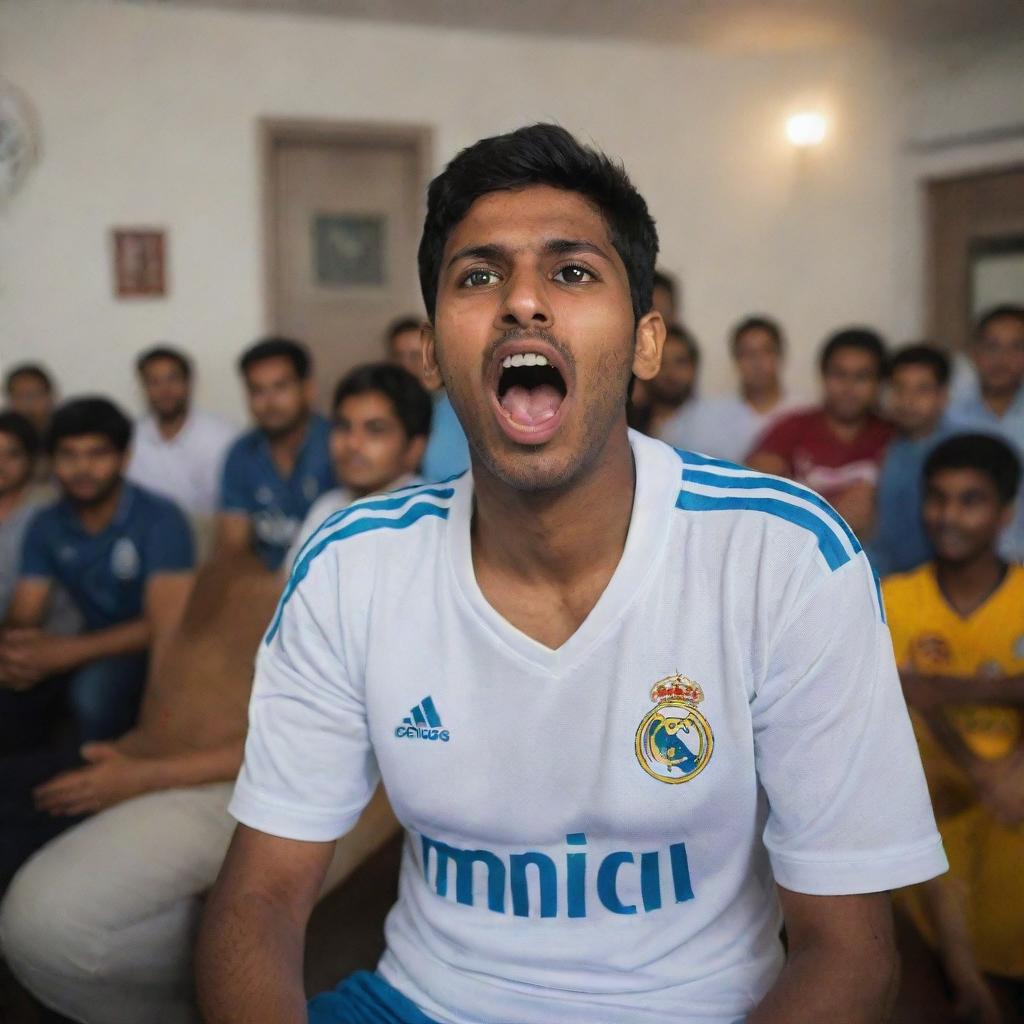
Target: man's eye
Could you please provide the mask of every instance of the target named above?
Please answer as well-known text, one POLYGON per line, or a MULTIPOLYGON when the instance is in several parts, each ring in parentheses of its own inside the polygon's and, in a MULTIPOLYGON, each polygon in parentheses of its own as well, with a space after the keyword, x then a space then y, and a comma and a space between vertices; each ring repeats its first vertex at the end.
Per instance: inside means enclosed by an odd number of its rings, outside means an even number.
POLYGON ((562 283, 573 284, 585 283, 590 280, 594 280, 594 275, 584 267, 576 265, 568 265, 559 269, 554 276, 554 279, 562 283))
POLYGON ((463 284, 469 287, 481 287, 493 284, 497 279, 497 275, 494 271, 483 269, 476 269, 469 272, 464 279, 463 284))

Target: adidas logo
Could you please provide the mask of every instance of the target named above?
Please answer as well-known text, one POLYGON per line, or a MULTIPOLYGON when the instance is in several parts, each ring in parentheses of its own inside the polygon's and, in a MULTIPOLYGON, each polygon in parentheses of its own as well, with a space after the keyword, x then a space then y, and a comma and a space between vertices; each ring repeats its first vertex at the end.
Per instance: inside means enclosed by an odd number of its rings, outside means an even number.
POLYGON ((409 716, 402 719, 402 723, 395 730, 395 737, 447 742, 451 739, 448 730, 443 728, 441 719, 431 697, 427 696, 417 705, 411 708, 409 716))

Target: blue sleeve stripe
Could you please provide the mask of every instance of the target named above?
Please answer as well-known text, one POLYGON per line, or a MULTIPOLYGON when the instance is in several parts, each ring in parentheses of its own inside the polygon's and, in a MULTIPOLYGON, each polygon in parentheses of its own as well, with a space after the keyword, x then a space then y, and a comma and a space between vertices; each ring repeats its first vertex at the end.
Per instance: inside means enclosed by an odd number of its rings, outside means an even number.
POLYGON ((887 620, 883 596, 881 586, 880 577, 872 568, 872 572, 881 620, 883 623, 887 624, 887 620))
MULTIPOLYGON (((365 499, 357 502, 328 516, 325 520, 309 537, 296 556, 292 569, 298 564, 312 544, 318 540, 324 531, 351 517, 357 512, 394 510, 419 497, 451 498, 454 493, 454 488, 441 488, 436 485, 414 493, 397 493, 377 499, 365 499)), ((410 486, 425 487, 421 484, 410 486)))
POLYGON ((732 495, 713 496, 682 490, 678 496, 676 507, 682 510, 695 512, 748 510, 760 512, 777 517, 802 527, 816 536, 818 548, 829 567, 833 571, 850 561, 850 555, 832 528, 816 513, 781 499, 758 497, 744 497, 732 495))
POLYGON ((686 470, 684 477, 685 482, 726 489, 768 489, 791 495, 813 505, 839 527, 849 542, 855 554, 859 554, 863 548, 843 518, 833 509, 831 505, 812 490, 782 479, 756 473, 740 476, 728 476, 702 471, 686 470))
POLYGON ((308 574, 310 566, 314 559, 331 544, 362 533, 383 529, 398 530, 405 529, 420 519, 431 516, 447 520, 449 513, 449 508, 429 503, 411 504, 399 518, 376 518, 370 517, 359 519, 336 531, 323 536, 311 547, 298 557, 282 596, 266 638, 267 646, 272 642, 279 628, 285 607, 299 585, 308 574))

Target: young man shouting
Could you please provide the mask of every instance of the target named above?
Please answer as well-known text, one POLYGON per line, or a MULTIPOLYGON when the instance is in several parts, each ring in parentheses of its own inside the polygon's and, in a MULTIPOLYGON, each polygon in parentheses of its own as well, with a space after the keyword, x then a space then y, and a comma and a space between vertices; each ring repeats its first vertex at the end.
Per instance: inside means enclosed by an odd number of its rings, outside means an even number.
POLYGON ((428 318, 424 358, 446 387, 470 440, 473 472, 459 479, 357 504, 315 536, 293 571, 259 657, 245 762, 231 808, 241 823, 208 906, 199 954, 200 999, 208 1022, 412 1021, 416 1022, 716 1022, 878 1021, 896 978, 887 889, 938 874, 945 866, 871 573, 854 537, 826 504, 804 488, 684 453, 626 430, 625 403, 630 376, 650 380, 657 373, 665 326, 650 301, 658 238, 646 206, 620 167, 555 126, 539 125, 478 143, 461 153, 431 185, 418 265, 428 318), (303 929, 335 840, 349 829, 381 776, 407 835, 400 900, 387 921, 388 948, 377 973, 356 976, 306 1007, 300 976, 303 929), (788 961, 777 936, 784 919, 789 937, 788 961))

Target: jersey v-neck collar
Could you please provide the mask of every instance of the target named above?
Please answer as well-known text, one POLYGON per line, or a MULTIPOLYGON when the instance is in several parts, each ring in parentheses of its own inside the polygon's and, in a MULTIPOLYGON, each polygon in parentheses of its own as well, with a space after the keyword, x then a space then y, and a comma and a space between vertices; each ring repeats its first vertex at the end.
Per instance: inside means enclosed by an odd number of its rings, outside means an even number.
POLYGON ((996 586, 979 605, 966 615, 962 614, 948 599, 939 582, 935 563, 929 563, 927 577, 939 604, 951 617, 963 624, 973 625, 1003 599, 1015 574, 1021 568, 1012 563, 1006 565, 1005 572, 996 586))
POLYGON ((622 556, 604 591, 577 630, 557 649, 549 648, 512 625, 487 601, 479 587, 473 566, 470 534, 473 503, 472 473, 467 473, 455 483, 447 531, 447 555, 457 593, 486 628, 496 642, 547 673, 557 676, 569 671, 622 617, 660 562, 666 544, 680 484, 680 463, 671 447, 631 431, 629 437, 635 463, 636 481, 632 512, 622 556))

